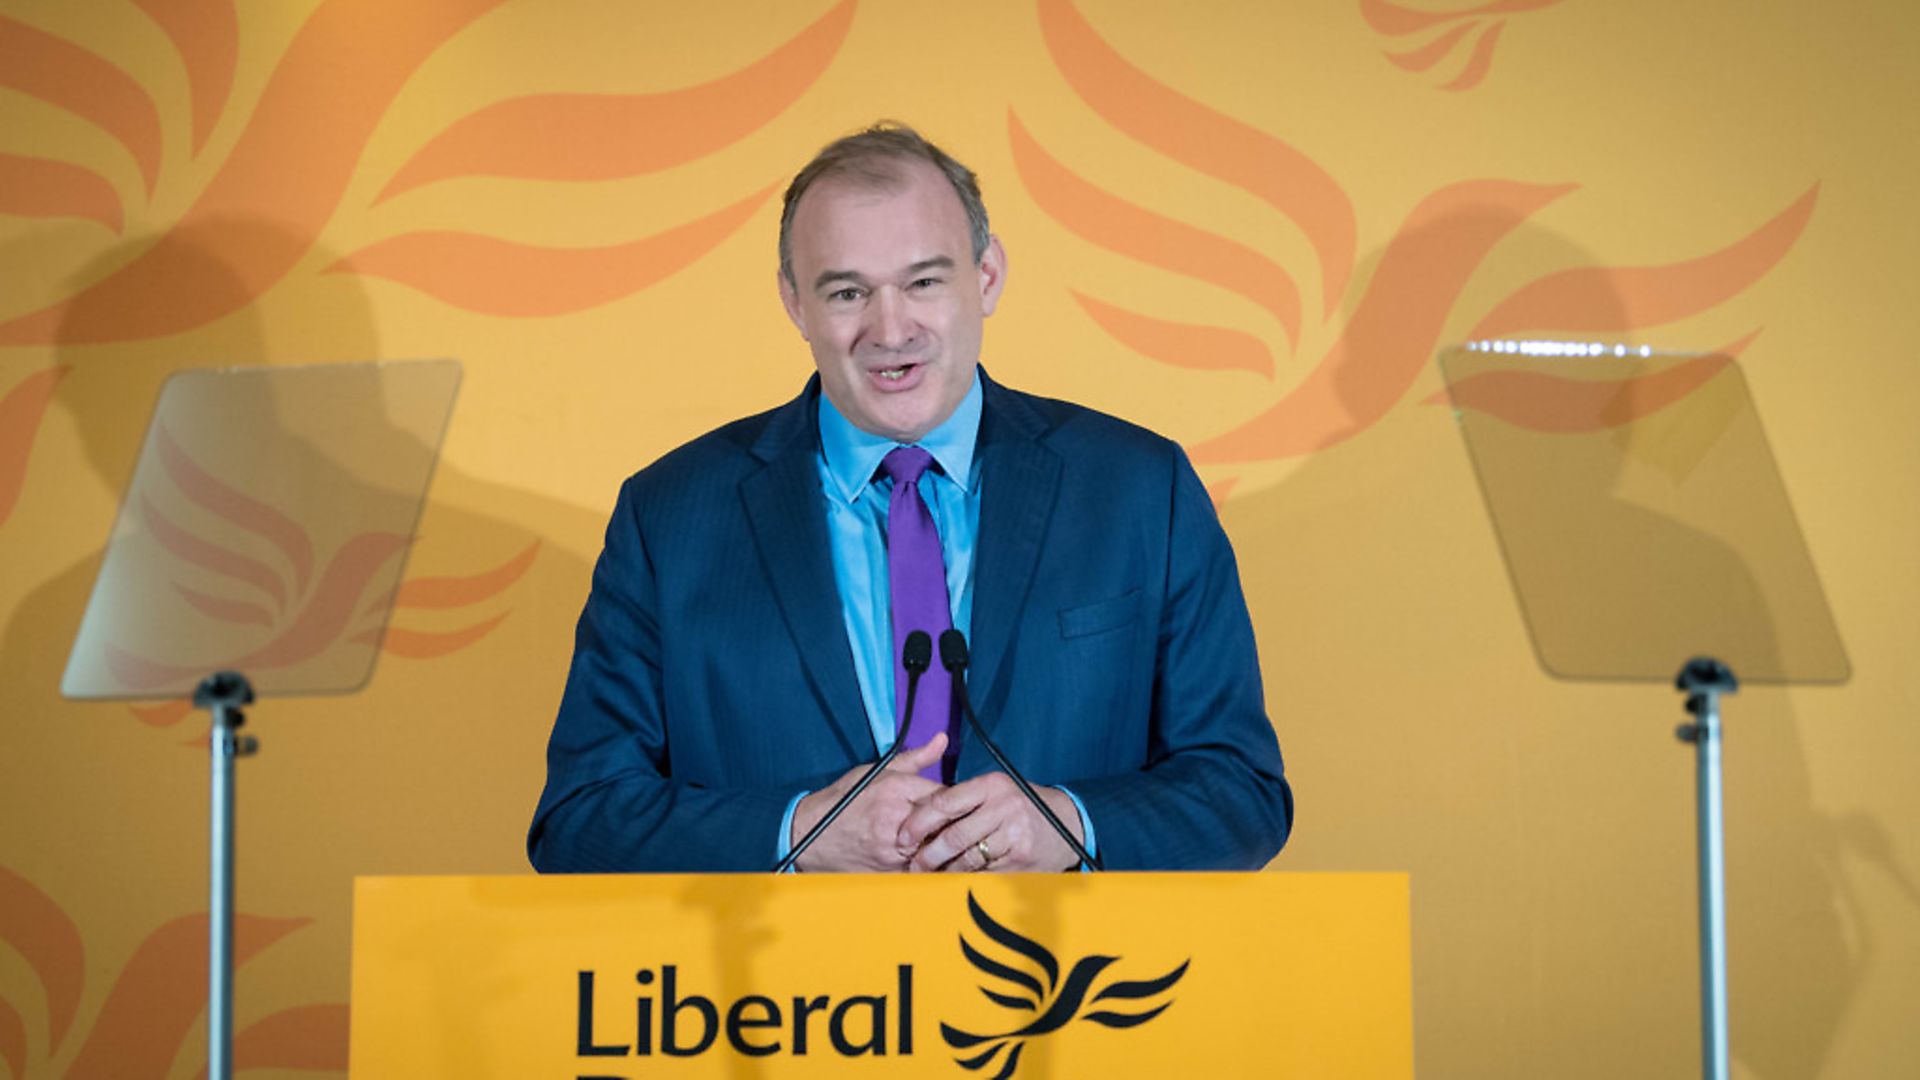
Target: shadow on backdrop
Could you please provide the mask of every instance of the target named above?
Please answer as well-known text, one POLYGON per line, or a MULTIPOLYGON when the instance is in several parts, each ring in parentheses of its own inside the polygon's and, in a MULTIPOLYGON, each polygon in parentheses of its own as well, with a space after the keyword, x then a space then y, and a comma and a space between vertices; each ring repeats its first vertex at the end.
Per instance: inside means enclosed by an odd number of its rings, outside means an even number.
MULTIPOLYGON (((351 877, 367 873, 497 873, 524 870, 524 821, 539 791, 541 752, 565 669, 572 621, 586 592, 587 565, 560 542, 595 535, 600 516, 537 494, 494 485, 441 462, 398 597, 401 611, 367 691, 354 697, 264 702, 251 718, 264 746, 240 768, 240 910, 267 915, 276 935, 311 928, 239 974, 236 1020, 243 1033, 267 1001, 343 1002, 348 989, 346 940, 351 877), (456 654, 473 647, 513 662, 480 666, 456 654)), ((151 953, 175 919, 205 909, 205 717, 175 699, 136 705, 63 701, 58 684, 100 564, 108 523, 94 518, 88 488, 125 492, 161 382, 187 368, 367 360, 383 355, 373 313, 355 278, 295 276, 266 297, 181 228, 167 239, 235 313, 183 334, 94 343, 100 333, 61 334, 49 428, 70 424, 80 453, 63 472, 58 458, 34 457, 24 500, 0 536, 8 544, 61 545, 74 561, 34 584, 5 616, 0 689, 19 718, 0 777, 0 810, 31 827, 9 831, 0 859, 86 942, 85 966, 36 974, 76 989, 75 1030, 61 1045, 29 1049, 97 1075, 136 1075, 132 1054, 188 1055, 195 1008, 99 1009, 134 969, 121 967, 138 942, 151 953), (309 291, 301 305, 272 297, 296 282, 309 291), (40 512, 50 506, 83 508, 86 520, 40 512)), ((318 536, 303 593, 293 561, 277 548, 251 552, 279 584, 281 607, 203 566, 188 566, 178 582, 231 614, 291 627, 324 578, 330 544, 318 536)), ((420 455, 420 436, 384 413, 351 471, 377 471, 383 454, 420 455)), ((114 246, 75 278, 80 286, 109 275, 155 242, 144 237, 114 246)), ((191 535, 210 515, 176 486, 161 509, 191 535)), ((221 239, 229 245, 237 231, 268 245, 289 242, 271 222, 224 223, 221 239)), ((84 294, 65 314, 76 325, 112 321, 116 313, 89 311, 84 294)), ((40 988, 7 986, 7 1001, 40 1001, 40 988)), ((310 1048, 321 1060, 344 1051, 344 1019, 335 1046, 310 1048)), ((314 248, 304 265, 330 266, 335 256, 314 248)), ((271 416, 279 405, 263 392, 258 409, 271 416)), ((313 474, 340 473, 339 462, 321 462, 313 474)), ((347 610, 364 616, 365 588, 347 610)), ((309 522, 324 533, 354 523, 309 522)), ((205 962, 204 943, 180 960, 205 962)), ((366 629, 350 617, 340 633, 366 629)))
MULTIPOLYGON (((1424 1067, 1484 1077, 1615 1077, 1698 1067, 1698 999, 1691 751, 1672 739, 1680 695, 1667 688, 1578 687, 1542 678, 1518 655, 1498 613, 1513 594, 1459 437, 1439 410, 1403 407, 1362 436, 1314 454, 1276 487, 1226 501, 1221 514, 1238 547, 1271 699, 1309 812, 1287 865, 1298 870, 1408 870, 1414 879, 1416 1038, 1424 1067)), ((1733 1057, 1764 1080, 1817 1075, 1859 979, 1862 961, 1843 930, 1838 830, 1812 806, 1806 761, 1785 695, 1756 690, 1727 705, 1726 782, 1733 1057)), ((1747 640, 1763 655, 1783 632, 1746 583, 1753 577, 1722 545, 1660 515, 1629 507, 1626 528, 1686 548, 1754 628, 1747 640)), ((1540 274, 1596 261, 1565 237, 1526 223, 1500 242, 1540 274)), ((1343 403, 1377 400, 1373 358, 1358 355, 1335 386, 1343 403)), ((1570 607, 1564 623, 1617 642, 1619 620, 1570 607)), ((1541 542, 1551 544, 1574 525, 1543 513, 1541 542)), ((1618 301, 1594 325, 1624 324, 1618 301)), ((1688 655, 1658 661, 1668 682, 1688 655)))

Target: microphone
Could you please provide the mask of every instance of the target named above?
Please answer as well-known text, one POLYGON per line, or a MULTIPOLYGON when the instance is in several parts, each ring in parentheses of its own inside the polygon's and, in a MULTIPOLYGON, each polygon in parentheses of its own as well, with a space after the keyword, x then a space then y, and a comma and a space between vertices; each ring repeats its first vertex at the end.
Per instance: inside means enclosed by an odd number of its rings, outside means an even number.
POLYGON ((1038 809, 1045 819, 1074 852, 1082 866, 1091 870, 1105 869, 1097 857, 1090 855, 1017 769, 990 738, 974 712, 966 682, 965 670, 969 662, 969 653, 963 634, 957 629, 948 629, 942 633, 939 642, 942 666, 952 674, 953 685, 971 730, 1004 772, 1012 778, 1024 796, 1038 809))
POLYGON ((908 681, 905 703, 897 734, 891 746, 858 779, 855 783, 802 838, 774 868, 774 874, 785 873, 793 867, 799 858, 889 763, 895 758, 902 746, 912 718, 920 677, 931 667, 932 639, 924 630, 914 630, 907 635, 902 650, 902 663, 907 673, 908 681))

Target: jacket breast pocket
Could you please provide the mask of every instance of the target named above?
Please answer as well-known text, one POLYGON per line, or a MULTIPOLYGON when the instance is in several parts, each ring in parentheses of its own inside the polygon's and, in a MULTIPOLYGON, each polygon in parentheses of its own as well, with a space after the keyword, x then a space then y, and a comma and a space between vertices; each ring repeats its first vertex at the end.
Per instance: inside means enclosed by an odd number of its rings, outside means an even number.
POLYGON ((1141 597, 1139 589, 1135 589, 1123 595, 1106 600, 1058 611, 1061 636, 1067 639, 1087 637, 1123 628, 1132 624, 1137 617, 1141 597))
POLYGON ((1152 668, 1151 659, 1142 660, 1142 637, 1151 642, 1153 634, 1142 627, 1147 605, 1144 593, 1137 589, 1099 602, 1056 610, 1061 635, 1050 652, 1042 696, 1052 703, 1037 737, 1046 745, 1035 750, 1057 762, 1057 778, 1103 775, 1138 768, 1146 753, 1145 718, 1150 710, 1145 695, 1152 668))

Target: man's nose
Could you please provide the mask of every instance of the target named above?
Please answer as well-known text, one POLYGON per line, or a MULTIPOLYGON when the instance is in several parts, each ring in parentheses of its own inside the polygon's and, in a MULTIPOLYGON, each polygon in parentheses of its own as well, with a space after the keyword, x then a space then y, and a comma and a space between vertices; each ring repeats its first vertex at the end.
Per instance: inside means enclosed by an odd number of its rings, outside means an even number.
POLYGON ((889 286, 876 290, 871 310, 872 323, 869 338, 875 346, 891 350, 908 349, 915 341, 916 329, 908 311, 905 298, 901 291, 889 286))

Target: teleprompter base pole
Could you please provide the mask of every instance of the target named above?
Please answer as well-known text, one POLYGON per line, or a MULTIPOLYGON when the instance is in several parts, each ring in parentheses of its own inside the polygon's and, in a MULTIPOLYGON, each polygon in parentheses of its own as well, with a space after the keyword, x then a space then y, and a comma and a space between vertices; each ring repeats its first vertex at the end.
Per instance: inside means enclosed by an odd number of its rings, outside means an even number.
POLYGON ((1687 695, 1685 707, 1694 720, 1676 729, 1681 740, 1692 743, 1696 749, 1699 899, 1701 1019, 1703 1076, 1708 1080, 1726 1080, 1729 1074, 1728 985, 1726 966, 1726 920, 1724 850, 1721 779, 1721 695, 1738 691, 1738 684, 1731 669, 1713 658, 1696 658, 1688 662, 1676 678, 1676 687, 1687 695))
POLYGON ((208 1049, 208 1080, 230 1080, 232 1073, 232 1001, 235 874, 234 869, 235 847, 234 761, 257 751, 257 739, 238 732, 245 719, 242 707, 254 702, 254 691, 245 676, 235 672, 221 672, 204 679, 194 691, 194 706, 211 710, 210 751, 210 847, 208 1049))

